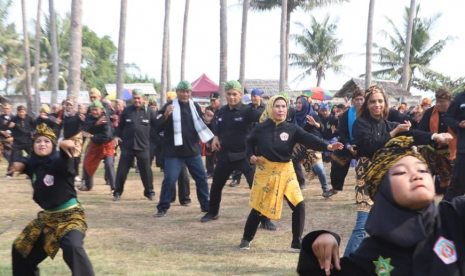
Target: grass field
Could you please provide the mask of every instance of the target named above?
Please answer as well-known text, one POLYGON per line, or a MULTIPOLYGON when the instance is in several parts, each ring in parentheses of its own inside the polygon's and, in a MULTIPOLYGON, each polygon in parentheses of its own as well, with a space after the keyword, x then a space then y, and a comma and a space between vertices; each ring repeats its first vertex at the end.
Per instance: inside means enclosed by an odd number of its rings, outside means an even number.
MULTIPOLYGON (((78 198, 85 208, 89 228, 85 241, 85 248, 94 267, 96 275, 129 275, 134 276, 157 275, 281 275, 296 275, 295 271, 299 255, 289 251, 292 238, 291 227, 291 209, 284 205, 282 219, 274 222, 278 226, 278 231, 267 231, 260 229, 252 242, 250 251, 238 250, 246 219, 250 211, 248 200, 250 190, 244 180, 239 186, 232 188, 225 185, 219 219, 208 223, 199 223, 201 215, 200 206, 196 198, 194 182, 191 178, 191 193, 192 203, 190 207, 182 207, 178 201, 172 204, 165 218, 154 218, 163 175, 158 168, 153 167, 156 198, 152 203, 143 196, 143 188, 138 174, 131 168, 122 198, 119 202, 112 202, 109 186, 103 184, 103 163, 96 174, 94 191, 86 192, 78 191, 78 198)), ((307 184, 307 190, 303 190, 306 206, 305 234, 314 230, 327 229, 339 233, 342 238, 341 249, 342 253, 355 221, 354 169, 350 169, 343 192, 324 200, 318 179, 307 184)), ((7 230, 0 234, 0 276, 11 275, 11 246, 13 241, 30 220, 35 218, 40 208, 33 202, 30 182, 22 175, 9 179, 0 178, 0 231, 7 230)), ((41 275, 72 275, 62 258, 60 251, 54 260, 48 258, 40 265, 41 275)), ((2 162, 0 171, 6 171, 6 163, 2 162)), ((326 168, 329 178, 329 164, 326 168)))

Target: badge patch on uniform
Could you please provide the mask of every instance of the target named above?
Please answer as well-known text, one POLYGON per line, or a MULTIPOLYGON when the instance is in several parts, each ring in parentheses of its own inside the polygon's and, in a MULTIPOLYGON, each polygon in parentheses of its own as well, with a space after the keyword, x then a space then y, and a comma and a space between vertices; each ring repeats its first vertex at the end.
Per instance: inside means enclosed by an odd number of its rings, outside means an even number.
POLYGON ((46 186, 50 186, 54 185, 54 176, 52 175, 46 174, 43 180, 43 181, 46 186))
POLYGON ((242 117, 238 117, 233 119, 236 121, 242 122, 243 120, 243 118, 242 117))
POLYGON ((385 259, 381 256, 379 256, 378 261, 373 261, 376 267, 375 269, 375 273, 379 276, 390 276, 390 272, 395 269, 394 268, 394 267, 390 265, 391 258, 387 258, 385 259))
POLYGON ((434 251, 439 258, 446 264, 449 264, 453 263, 457 261, 457 254, 454 242, 446 239, 444 237, 440 236, 436 242, 434 246, 434 251))
POLYGON ((143 119, 142 122, 145 123, 149 123, 149 120, 147 119, 143 119))
POLYGON ((280 139, 283 141, 287 141, 289 137, 289 134, 285 132, 282 132, 280 135, 280 139))
POLYGON ((218 118, 218 121, 221 122, 222 120, 222 118, 218 118))
POLYGON ((155 118, 158 119, 164 115, 160 114, 155 118))
POLYGON ((126 122, 131 122, 131 119, 126 119, 126 122))

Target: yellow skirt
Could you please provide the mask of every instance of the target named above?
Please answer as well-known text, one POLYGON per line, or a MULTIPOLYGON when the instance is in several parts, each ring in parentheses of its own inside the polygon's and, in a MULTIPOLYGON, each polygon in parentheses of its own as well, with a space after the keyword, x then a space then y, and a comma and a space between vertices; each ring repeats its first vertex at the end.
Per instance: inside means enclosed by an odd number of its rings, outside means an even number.
POLYGON ((285 196, 294 206, 303 201, 303 198, 298 181, 297 181, 292 161, 286 163, 272 162, 261 156, 257 166, 251 192, 251 196, 248 204, 263 215, 271 219, 280 219, 284 198, 285 196))

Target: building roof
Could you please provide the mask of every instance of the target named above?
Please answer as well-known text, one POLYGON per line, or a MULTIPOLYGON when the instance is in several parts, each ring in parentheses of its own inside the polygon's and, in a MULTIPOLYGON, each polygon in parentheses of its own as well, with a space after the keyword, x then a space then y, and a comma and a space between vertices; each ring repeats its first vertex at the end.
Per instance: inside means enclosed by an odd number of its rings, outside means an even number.
MULTIPOLYGON (((260 79, 245 79, 244 92, 250 94, 253 89, 259 89, 263 91, 264 92, 263 97, 265 98, 269 98, 280 93, 279 86, 279 79, 268 80, 260 79)), ((287 92, 288 93, 290 97, 294 97, 294 93, 293 92, 290 88, 288 84, 286 84, 285 87, 285 92, 287 92)))
MULTIPOLYGON (((388 96, 392 96, 397 98, 404 96, 410 96, 410 94, 407 90, 403 89, 399 83, 395 81, 377 80, 373 80, 372 83, 376 83, 379 87, 383 88, 388 96)), ((353 78, 346 82, 343 86, 334 96, 337 97, 342 97, 349 96, 358 88, 364 91, 365 89, 365 79, 359 78, 353 78)))
POLYGON ((198 79, 193 82, 192 83, 192 96, 195 97, 209 97, 212 92, 218 92, 219 90, 219 85, 217 84, 209 78, 206 74, 202 74, 198 79))

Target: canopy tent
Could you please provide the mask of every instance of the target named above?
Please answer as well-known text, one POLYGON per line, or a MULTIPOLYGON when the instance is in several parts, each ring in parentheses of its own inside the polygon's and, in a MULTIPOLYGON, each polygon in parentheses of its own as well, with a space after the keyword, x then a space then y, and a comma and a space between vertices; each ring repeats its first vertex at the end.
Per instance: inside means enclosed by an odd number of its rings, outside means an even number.
POLYGON ((208 98, 212 92, 219 92, 219 86, 204 74, 202 74, 198 79, 193 82, 192 83, 192 97, 206 97, 208 98))

